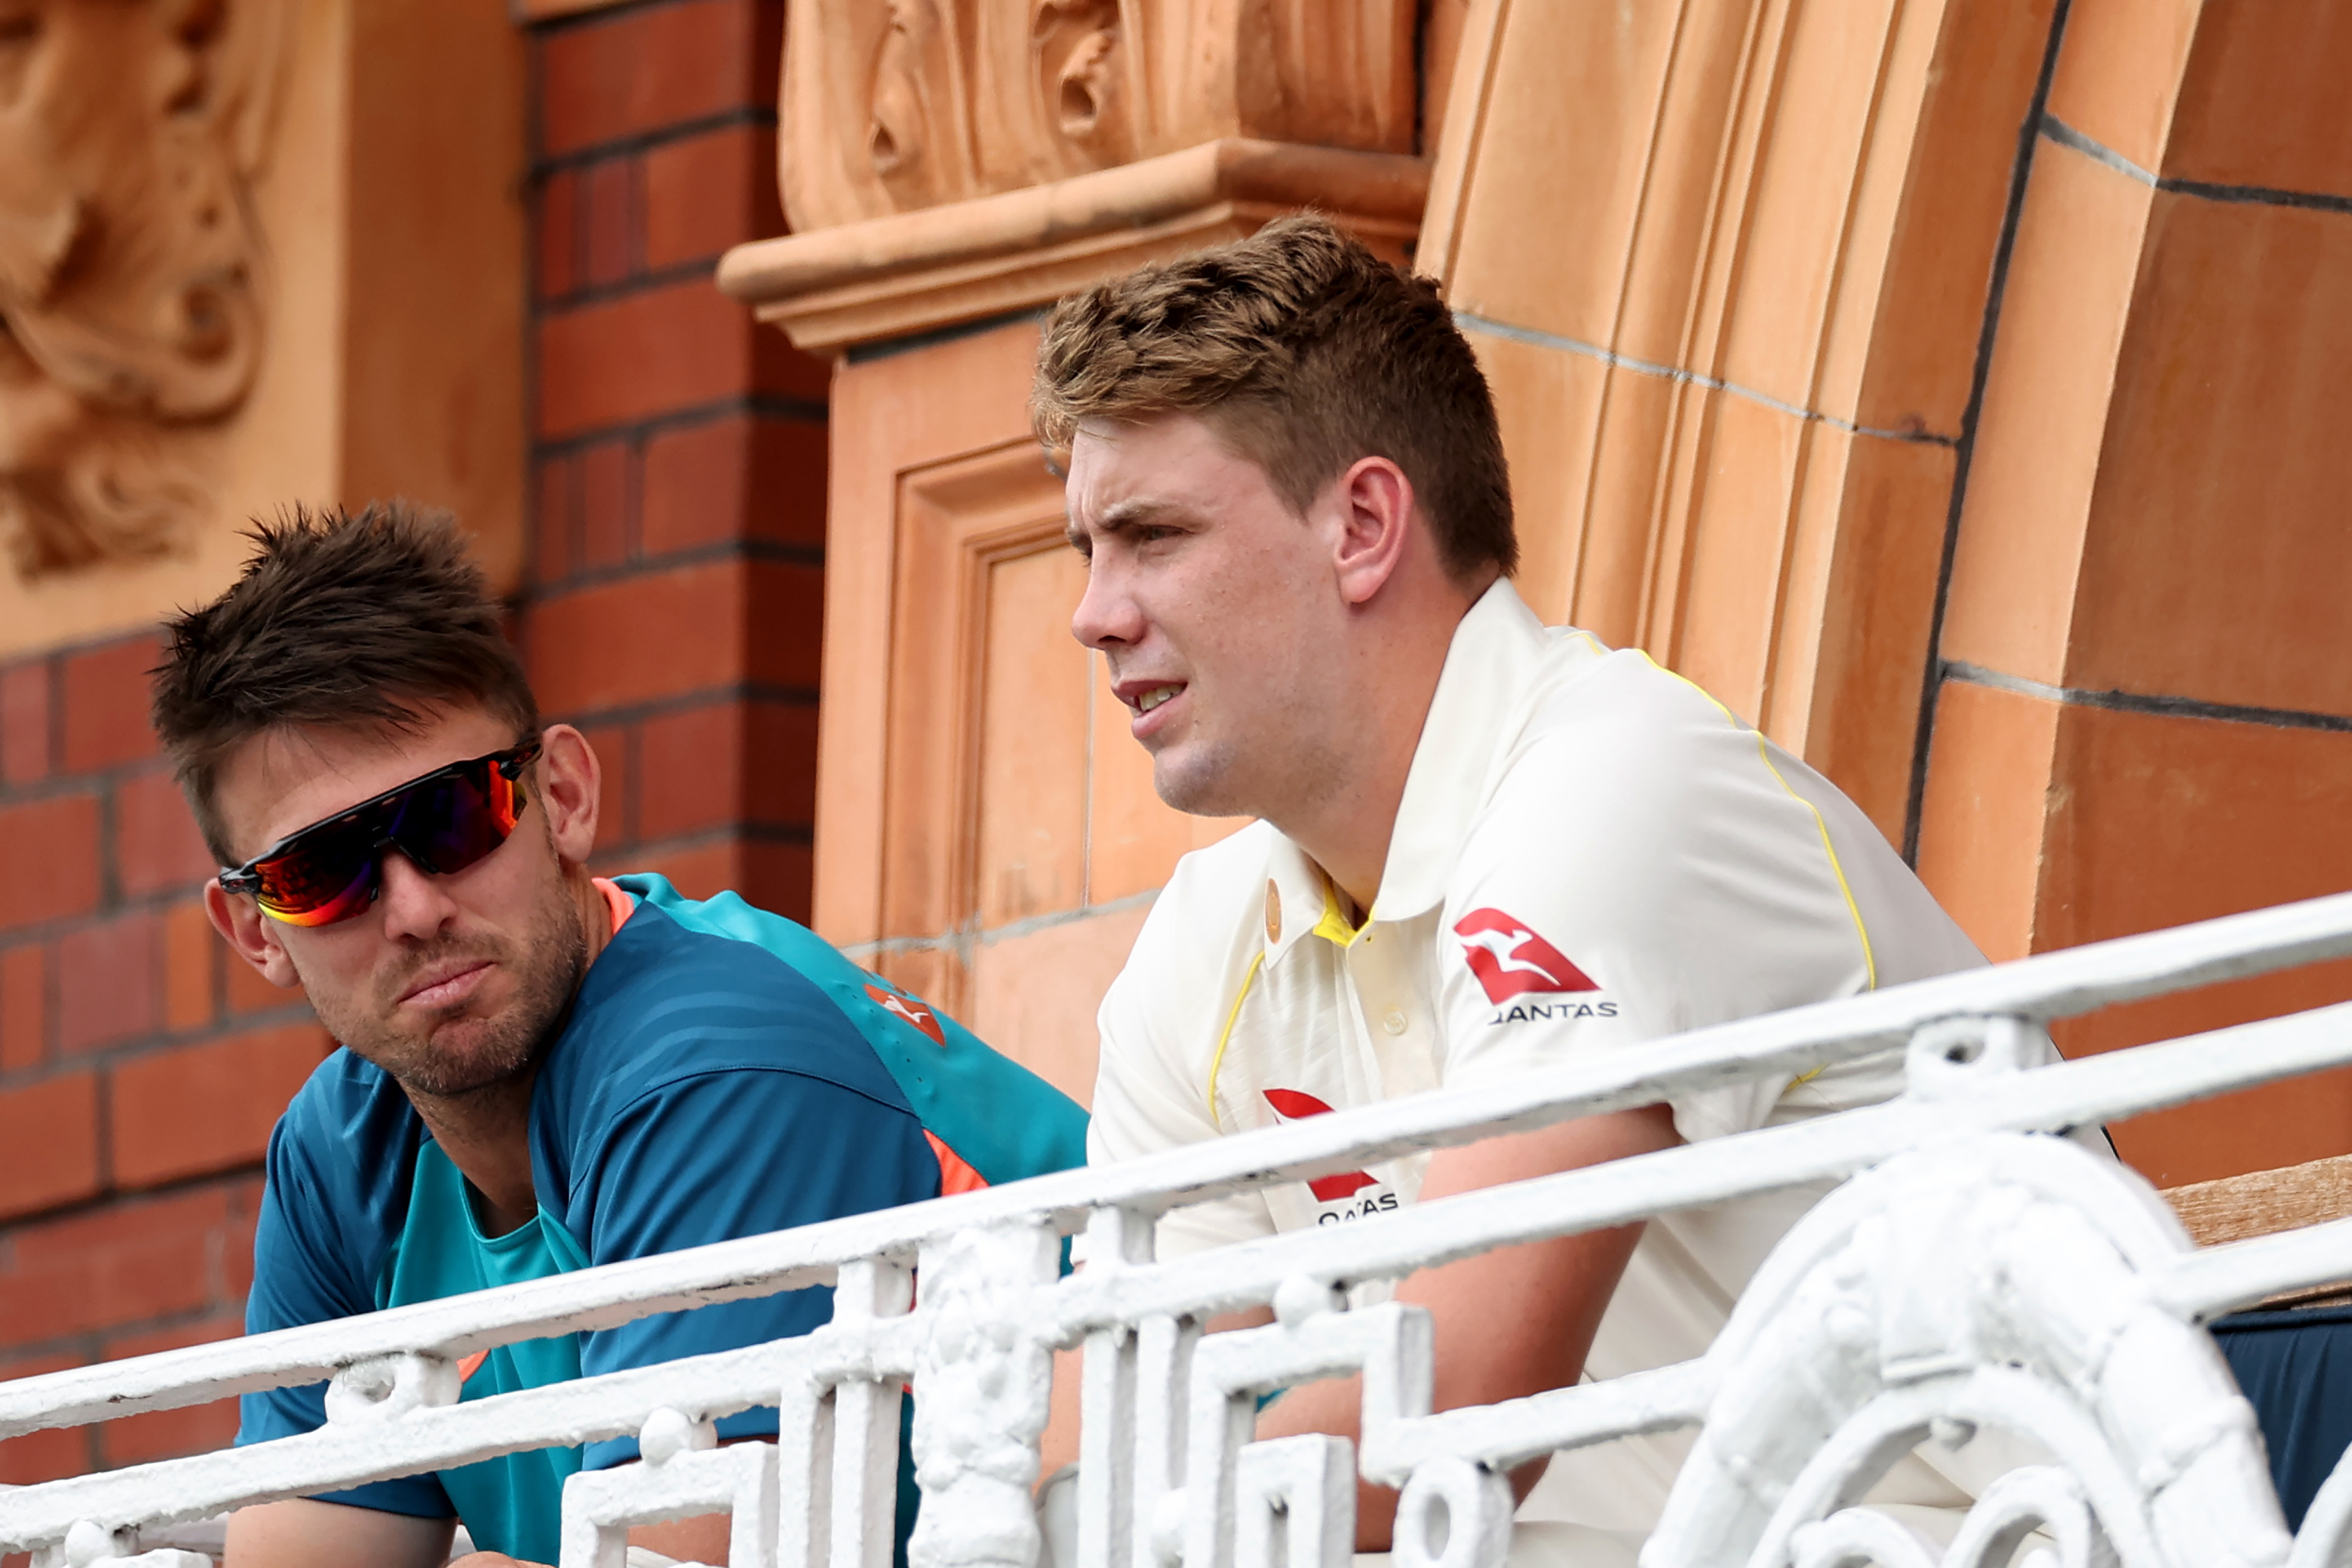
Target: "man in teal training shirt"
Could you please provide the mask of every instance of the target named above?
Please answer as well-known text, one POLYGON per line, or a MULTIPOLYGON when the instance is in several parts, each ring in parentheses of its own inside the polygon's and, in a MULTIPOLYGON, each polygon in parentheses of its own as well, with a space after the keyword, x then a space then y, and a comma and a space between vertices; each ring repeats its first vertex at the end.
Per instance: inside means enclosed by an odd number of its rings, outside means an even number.
MULTIPOLYGON (((155 721, 222 873, 205 890, 208 915, 241 957, 278 985, 300 985, 340 1045, 299 1093, 272 1134, 247 1331, 310 1323, 912 1202, 1083 1163, 1086 1118, 1073 1103, 942 1016, 856 965, 803 927, 727 895, 693 901, 658 876, 590 877, 600 770, 578 730, 542 722, 454 521, 396 504, 264 524, 246 574, 219 599, 178 619, 155 689, 155 721)), ((481 1552, 475 1564, 554 1562, 564 1479, 636 1457, 633 1440, 520 1455, 239 1512, 230 1529, 237 1568, 433 1568, 462 1521, 481 1552)), ((812 1289, 497 1348, 460 1363, 467 1399, 802 1334, 830 1317, 830 1291, 812 1289)), ((246 1395, 238 1442, 258 1442, 322 1426, 323 1384, 246 1395)), ((724 1521, 706 1519, 642 1531, 632 1539, 654 1552, 723 1563, 724 1521)), ((722 1417, 722 1440, 773 1436, 775 1410, 722 1417)), ((649 767, 695 768, 705 759, 656 756, 649 767)))

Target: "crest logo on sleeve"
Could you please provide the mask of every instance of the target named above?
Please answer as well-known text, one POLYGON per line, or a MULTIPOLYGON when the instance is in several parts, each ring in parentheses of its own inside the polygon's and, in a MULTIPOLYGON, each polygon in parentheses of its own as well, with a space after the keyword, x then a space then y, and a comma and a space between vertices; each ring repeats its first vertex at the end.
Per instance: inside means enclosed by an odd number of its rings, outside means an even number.
POLYGON ((868 983, 866 987, 868 996, 886 1010, 897 1016, 943 1047, 946 1044, 943 1030, 935 1013, 925 1004, 885 985, 868 983))
POLYGON ((1517 994, 1598 991, 1598 984, 1520 920, 1496 908, 1474 910, 1453 928, 1463 943, 1465 961, 1493 1003, 1501 1004, 1517 994))
MULTIPOLYGON (((1330 1112, 1333 1108, 1317 1098, 1298 1091, 1272 1088, 1262 1092, 1279 1120, 1286 1122, 1330 1112)), ((1309 1190, 1318 1203, 1328 1203, 1348 1198, 1363 1188, 1376 1184, 1376 1179, 1361 1171, 1315 1178, 1308 1183, 1309 1190)))

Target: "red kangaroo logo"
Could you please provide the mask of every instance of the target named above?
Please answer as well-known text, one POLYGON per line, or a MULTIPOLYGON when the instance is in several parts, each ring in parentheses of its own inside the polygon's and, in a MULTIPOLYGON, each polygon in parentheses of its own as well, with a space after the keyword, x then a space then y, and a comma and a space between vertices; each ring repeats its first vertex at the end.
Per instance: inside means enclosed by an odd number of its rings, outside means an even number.
MULTIPOLYGON (((1262 1092, 1279 1118, 1287 1121, 1331 1112, 1333 1108, 1313 1096, 1289 1089, 1271 1089, 1262 1092)), ((1376 1179, 1361 1171, 1313 1179, 1308 1184, 1312 1195, 1319 1202, 1327 1203, 1348 1198, 1364 1187, 1377 1184, 1376 1179)))
POLYGON ((919 1001, 881 986, 870 984, 866 986, 868 996, 888 1011, 899 1016, 942 1047, 945 1043, 943 1031, 933 1011, 919 1001))
POLYGON ((1463 942, 1465 961, 1493 1004, 1524 993, 1591 992, 1601 988, 1560 952, 1517 919, 1497 909, 1487 908, 1472 911, 1453 928, 1463 942))

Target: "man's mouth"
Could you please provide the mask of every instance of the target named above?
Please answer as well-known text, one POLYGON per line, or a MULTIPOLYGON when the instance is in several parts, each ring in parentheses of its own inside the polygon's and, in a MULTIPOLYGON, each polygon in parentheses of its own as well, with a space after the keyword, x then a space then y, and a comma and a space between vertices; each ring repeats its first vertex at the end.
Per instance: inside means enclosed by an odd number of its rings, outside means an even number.
POLYGON ((421 977, 399 998, 399 1004, 434 1010, 458 1005, 469 996, 491 967, 491 960, 473 959, 438 966, 421 977))
POLYGON ((1147 714, 1184 692, 1188 685, 1188 681, 1165 678, 1134 677, 1120 679, 1114 678, 1112 694, 1138 715, 1147 714))

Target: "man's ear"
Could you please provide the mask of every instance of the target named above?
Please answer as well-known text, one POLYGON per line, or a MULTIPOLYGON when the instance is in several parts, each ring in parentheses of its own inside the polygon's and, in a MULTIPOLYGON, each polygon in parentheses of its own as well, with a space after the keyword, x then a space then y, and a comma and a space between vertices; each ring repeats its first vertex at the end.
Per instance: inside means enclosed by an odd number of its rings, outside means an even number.
POLYGON ((204 903, 209 921, 239 956, 272 984, 284 989, 299 989, 301 981, 281 942, 277 922, 265 916, 250 898, 231 896, 215 879, 205 884, 204 903))
POLYGON ((1355 461, 1325 493, 1339 522, 1334 561, 1342 596, 1350 605, 1369 603, 1391 579, 1403 557, 1415 504, 1412 483, 1393 460, 1372 455, 1355 461))
POLYGON ((601 799, 601 766, 585 735, 569 724, 553 724, 542 732, 542 754, 535 765, 537 804, 545 808, 551 838, 560 859, 569 864, 585 864, 595 842, 601 799))

